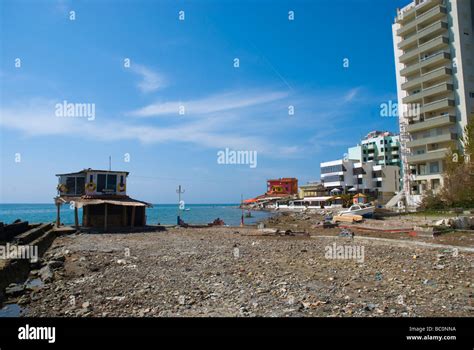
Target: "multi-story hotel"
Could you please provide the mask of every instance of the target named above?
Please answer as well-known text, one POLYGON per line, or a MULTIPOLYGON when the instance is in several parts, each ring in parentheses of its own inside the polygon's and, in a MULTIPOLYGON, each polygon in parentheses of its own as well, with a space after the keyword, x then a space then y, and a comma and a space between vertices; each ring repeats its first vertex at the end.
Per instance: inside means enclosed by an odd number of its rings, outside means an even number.
POLYGON ((352 160, 357 160, 360 162, 368 162, 373 161, 379 165, 394 165, 401 166, 399 135, 395 135, 387 131, 372 131, 356 146, 349 148, 347 157, 352 160))
POLYGON ((442 176, 446 154, 451 146, 462 151, 461 139, 466 125, 472 121, 474 113, 474 0, 415 0, 404 8, 398 10, 393 26, 393 32, 397 85, 398 89, 398 106, 400 130, 400 143, 402 155, 404 192, 407 196, 408 205, 416 205, 425 191, 429 189, 437 191, 442 184, 442 176))
POLYGON ((395 165, 381 165, 373 161, 363 162, 347 159, 340 159, 332 161, 320 163, 321 178, 321 182, 325 188, 329 191, 337 189, 343 192, 357 192, 371 194, 378 200, 380 204, 384 204, 396 194, 399 190, 400 183, 399 172, 399 167, 395 165))

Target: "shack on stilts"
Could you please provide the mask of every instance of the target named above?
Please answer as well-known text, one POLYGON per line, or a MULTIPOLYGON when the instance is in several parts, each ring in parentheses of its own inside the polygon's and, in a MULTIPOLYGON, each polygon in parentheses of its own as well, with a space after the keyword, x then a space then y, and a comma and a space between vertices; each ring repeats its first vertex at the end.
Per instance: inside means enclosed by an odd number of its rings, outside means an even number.
POLYGON ((82 227, 87 228, 94 228, 106 231, 112 228, 130 228, 146 226, 146 208, 151 206, 151 204, 131 198, 126 193, 126 179, 130 172, 120 171, 95 170, 90 168, 74 173, 57 174, 59 181, 57 189, 59 194, 55 199, 55 203, 57 207, 57 215, 56 226, 60 226, 61 220, 60 213, 63 204, 69 205, 71 210, 74 210, 74 225, 79 230, 79 215, 78 210, 82 208, 82 227))

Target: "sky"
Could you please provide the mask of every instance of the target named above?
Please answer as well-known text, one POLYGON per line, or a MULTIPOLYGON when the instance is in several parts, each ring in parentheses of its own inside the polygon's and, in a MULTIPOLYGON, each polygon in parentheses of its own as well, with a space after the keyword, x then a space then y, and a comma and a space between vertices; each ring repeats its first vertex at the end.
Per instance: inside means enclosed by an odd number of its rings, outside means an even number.
POLYGON ((181 184, 185 191, 183 198, 188 203, 232 203, 264 193, 267 178, 296 177, 300 184, 319 180, 319 163, 338 159, 371 130, 398 131, 397 118, 380 116, 381 104, 396 103, 396 87, 391 26, 397 8, 408 4, 408 0, 314 0, 310 1, 224 0, 181 1, 107 0, 85 1, 1 0, 0 9, 0 203, 50 203, 56 194, 57 173, 73 172, 85 168, 108 169, 111 156, 112 169, 129 171, 127 191, 131 197, 155 203, 173 203, 177 201, 176 187, 181 184), (218 152, 229 151, 247 151, 256 154, 257 164, 218 163, 218 152), (64 103, 88 107, 89 114, 81 114, 79 110, 61 114, 64 103))

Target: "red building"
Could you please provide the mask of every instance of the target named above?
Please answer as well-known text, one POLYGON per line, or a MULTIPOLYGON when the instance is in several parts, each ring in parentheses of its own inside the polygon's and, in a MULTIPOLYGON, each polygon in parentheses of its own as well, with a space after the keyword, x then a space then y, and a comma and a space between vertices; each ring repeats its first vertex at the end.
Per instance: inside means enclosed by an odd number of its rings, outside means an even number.
POLYGON ((282 178, 276 179, 267 180, 267 190, 266 194, 282 194, 293 195, 298 193, 298 180, 295 178, 282 178))

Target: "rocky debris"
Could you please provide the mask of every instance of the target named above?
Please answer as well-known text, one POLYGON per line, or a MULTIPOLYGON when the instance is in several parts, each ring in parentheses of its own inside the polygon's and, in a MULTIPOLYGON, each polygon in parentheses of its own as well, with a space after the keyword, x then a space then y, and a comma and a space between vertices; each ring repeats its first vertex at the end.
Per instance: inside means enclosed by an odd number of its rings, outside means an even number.
POLYGON ((25 291, 25 286, 21 284, 19 284, 11 283, 5 290, 5 296, 10 297, 16 297, 22 295, 25 291))
POLYGON ((434 225, 437 226, 445 227, 449 227, 457 229, 474 229, 474 216, 458 216, 460 217, 447 218, 441 219, 435 222, 434 225))
MULTIPOLYGON (((305 230, 298 228, 283 227, 279 229, 238 228, 240 233, 234 234, 235 228, 216 227, 206 228, 171 229, 164 233, 104 234, 57 238, 53 244, 52 251, 36 274, 40 277, 45 274, 52 278, 43 287, 22 295, 20 299, 27 307, 26 316, 114 317, 119 316, 147 317, 168 316, 237 316, 242 317, 265 316, 353 316, 357 317, 472 316, 474 311, 466 307, 474 295, 472 276, 474 254, 462 252, 453 255, 452 250, 393 246, 386 242, 364 241, 365 260, 361 263, 353 259, 330 259, 325 256, 325 247, 336 245, 361 245, 359 241, 337 236, 341 229, 334 229, 334 238, 284 234, 289 230, 293 233, 305 230), (55 254, 60 252, 65 257, 62 266, 54 261, 62 261, 55 254), (125 247, 131 253, 125 256, 125 247)), ((328 229, 320 230, 327 236, 328 229)))
POLYGON ((52 269, 50 265, 46 264, 48 265, 43 266, 38 272, 38 274, 41 279, 44 283, 48 283, 52 281, 54 277, 54 274, 52 269))

